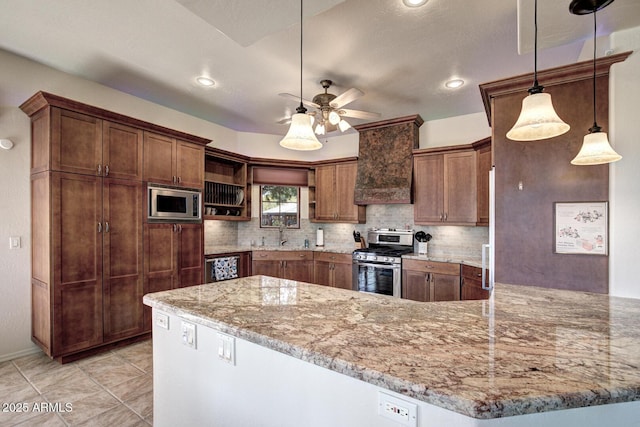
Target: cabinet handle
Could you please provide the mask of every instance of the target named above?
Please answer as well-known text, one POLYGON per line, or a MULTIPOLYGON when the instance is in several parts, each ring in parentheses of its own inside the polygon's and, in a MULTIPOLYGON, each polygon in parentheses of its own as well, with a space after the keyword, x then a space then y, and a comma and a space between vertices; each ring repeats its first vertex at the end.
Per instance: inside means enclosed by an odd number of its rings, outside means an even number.
POLYGON ((439 220, 442 221, 443 221, 443 213, 441 213, 439 217, 439 220))
POLYGON ((172 176, 172 182, 174 183, 178 182, 176 180, 176 176, 172 176))
POLYGON ((444 221, 448 221, 447 220, 448 213, 445 213, 444 216, 444 221))
POLYGON ((108 233, 110 230, 109 223, 107 222, 105 222, 105 233, 108 233))
POLYGON ((182 231, 182 225, 178 225, 178 232, 181 233, 182 231))
POLYGON ((109 166, 107 165, 105 165, 104 169, 105 171, 104 176, 108 176, 109 174, 109 166))
POLYGON ((99 177, 102 173, 102 165, 100 164, 98 164, 97 169, 97 174, 99 177))
POLYGON ((179 175, 177 178, 177 183, 181 183, 181 178, 179 175))
POLYGON ((299 254, 299 257, 304 258, 305 256, 305 254, 299 254))
POLYGON ((177 225, 175 224, 173 224, 173 232, 175 233, 177 230, 177 225))
POLYGON ((97 229, 98 233, 101 233, 102 231, 102 224, 103 223, 99 222, 98 223, 97 229))

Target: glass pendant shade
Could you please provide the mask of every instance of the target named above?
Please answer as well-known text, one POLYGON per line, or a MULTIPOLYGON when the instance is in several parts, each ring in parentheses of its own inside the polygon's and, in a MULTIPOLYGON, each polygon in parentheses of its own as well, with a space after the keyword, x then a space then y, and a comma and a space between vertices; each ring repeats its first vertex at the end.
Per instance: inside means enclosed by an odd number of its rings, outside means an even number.
POLYGON ((578 154, 570 163, 574 165, 596 165, 614 162, 620 160, 622 157, 614 151, 609 142, 606 132, 595 132, 584 135, 583 144, 578 154))
POLYGON ((340 121, 341 119, 338 113, 334 111, 331 111, 329 114, 328 118, 330 123, 333 125, 337 125, 340 121))
POLYGON ((316 126, 315 131, 315 133, 318 135, 324 135, 325 133, 325 128, 324 124, 320 123, 316 126))
POLYGON ((546 139, 561 135, 569 131, 570 126, 561 119, 557 114, 553 106, 550 94, 542 92, 529 95, 523 99, 521 113, 516 123, 506 134, 507 138, 518 141, 530 141, 546 139))
POLYGON ((297 113, 292 116, 291 124, 288 132, 283 139, 279 143, 282 147, 294 150, 307 151, 316 150, 322 148, 322 145, 315 135, 312 128, 310 116, 304 113, 297 113))
POLYGON ((345 120, 341 120, 338 125, 339 128, 341 132, 344 132, 350 128, 351 128, 351 125, 347 122, 345 120))

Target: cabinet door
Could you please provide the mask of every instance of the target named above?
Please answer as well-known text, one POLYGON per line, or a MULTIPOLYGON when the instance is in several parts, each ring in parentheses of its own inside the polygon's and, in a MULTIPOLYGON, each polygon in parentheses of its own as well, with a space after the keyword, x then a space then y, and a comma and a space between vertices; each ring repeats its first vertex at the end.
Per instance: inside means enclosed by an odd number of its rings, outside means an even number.
POLYGON ((256 259, 255 254, 252 263, 252 275, 262 275, 274 277, 281 277, 281 270, 280 266, 282 261, 268 260, 262 260, 256 259))
MULTIPOLYGON (((175 237, 174 224, 164 223, 150 223, 144 225, 144 293, 150 293, 173 289, 177 287, 178 281, 177 263, 179 241, 175 237)), ((145 330, 151 330, 151 307, 145 307, 145 330)))
POLYGON ((176 141, 176 169, 177 183, 182 186, 202 189, 204 186, 204 147, 199 146, 191 143, 176 141))
POLYGON ((103 286, 104 324, 104 341, 108 341, 134 335, 143 331, 143 242, 142 238, 143 224, 142 220, 143 206, 142 182, 136 181, 105 179, 103 187, 103 207, 104 223, 103 286))
MULTIPOLYGON (((462 271, 461 294, 461 299, 466 300, 474 300, 487 299, 491 296, 489 290, 482 289, 482 269, 477 267, 462 265, 462 271)), ((488 276, 488 271, 486 273, 488 276)))
POLYGON ((283 276, 286 279, 304 282, 313 283, 313 261, 309 260, 297 261, 286 260, 288 261, 284 261, 283 276))
POLYGON ((352 268, 353 270, 352 264, 346 264, 338 263, 334 264, 333 275, 333 286, 339 288, 351 290, 353 289, 352 268))
POLYGON ((52 356, 56 356, 88 348, 101 343, 103 335, 102 262, 103 235, 102 218, 102 178, 85 175, 62 173, 52 173, 52 225, 53 269, 54 275, 53 286, 54 300, 53 341, 52 356))
POLYGON ((476 155, 475 151, 465 151, 465 152, 446 154, 444 156, 444 221, 448 223, 469 224, 475 225, 477 212, 476 159, 476 155))
POLYGON ((335 165, 327 165, 323 166, 318 166, 316 169, 315 181, 316 179, 316 221, 334 221, 336 218, 336 199, 337 195, 335 193, 335 165))
POLYGON ((328 286, 332 286, 332 263, 328 262, 320 261, 315 261, 314 266, 314 278, 313 283, 328 286))
POLYGON ((89 175, 98 175, 98 166, 102 167, 102 121, 94 117, 52 107, 51 128, 51 150, 52 170, 89 175))
POLYGON ((402 298, 425 302, 430 301, 430 292, 428 278, 428 273, 410 270, 403 270, 402 291, 402 298))
POLYGON ((104 121, 103 126, 103 135, 102 139, 103 147, 103 176, 113 178, 134 180, 141 181, 143 178, 143 134, 142 130, 128 126, 104 121))
POLYGON ((178 269, 179 277, 179 287, 184 287, 196 285, 204 283, 203 266, 204 261, 203 256, 204 251, 203 246, 203 224, 179 224, 177 227, 177 235, 180 241, 179 248, 179 265, 178 269))
POLYGON ((416 156, 414 159, 414 189, 415 193, 414 202, 414 220, 416 224, 427 223, 440 223, 444 218, 443 194, 444 188, 444 176, 443 155, 430 155, 428 156, 416 156))
POLYGON ((430 273, 431 284, 430 295, 430 301, 455 301, 460 300, 460 276, 456 276, 433 273, 430 273))
POLYGON ((145 132, 143 145, 144 151, 144 171, 143 175, 145 181, 155 183, 174 184, 176 175, 174 166, 175 152, 175 140, 166 136, 145 132))
POLYGON ((335 173, 336 188, 334 196, 337 203, 336 212, 337 210, 337 219, 343 221, 358 222, 359 218, 359 206, 354 204, 354 199, 355 185, 357 174, 357 163, 353 162, 336 165, 336 175, 335 173))

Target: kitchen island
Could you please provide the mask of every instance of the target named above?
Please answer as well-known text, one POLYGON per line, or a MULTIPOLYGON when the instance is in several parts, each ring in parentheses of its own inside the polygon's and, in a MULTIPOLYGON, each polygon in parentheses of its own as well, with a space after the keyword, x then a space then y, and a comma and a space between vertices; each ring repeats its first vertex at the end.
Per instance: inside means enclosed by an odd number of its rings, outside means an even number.
POLYGON ((594 294, 497 284, 490 300, 422 303, 261 276, 251 277, 146 295, 143 301, 154 310, 154 425, 173 425, 177 422, 222 425, 388 426, 405 425, 430 426, 446 424, 460 426, 640 425, 640 301, 594 294), (390 421, 389 412, 395 412, 403 420, 390 421))

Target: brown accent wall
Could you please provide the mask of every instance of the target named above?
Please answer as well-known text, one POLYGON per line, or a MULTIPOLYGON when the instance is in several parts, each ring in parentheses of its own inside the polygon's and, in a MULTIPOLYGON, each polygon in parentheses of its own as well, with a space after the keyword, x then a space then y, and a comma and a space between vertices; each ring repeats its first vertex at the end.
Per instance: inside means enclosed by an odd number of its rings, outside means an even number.
MULTIPOLYGON (((554 106, 560 117, 572 127, 565 135, 541 141, 519 142, 508 140, 505 135, 515 122, 521 109, 521 102, 532 79, 513 78, 514 85, 509 87, 509 79, 488 84, 480 89, 491 101, 492 144, 496 183, 495 194, 496 205, 495 218, 495 277, 498 282, 554 288, 608 293, 608 256, 559 254, 554 253, 554 202, 609 201, 608 165, 588 166, 574 166, 569 163, 579 151, 584 136, 593 123, 592 77, 581 64, 554 69, 556 78, 550 74, 548 80, 539 77, 547 92, 551 94, 554 106), (522 181, 522 191, 518 188, 522 181)), ((605 132, 608 128, 608 71, 612 61, 605 66, 599 66, 597 82, 597 121, 605 132)))

